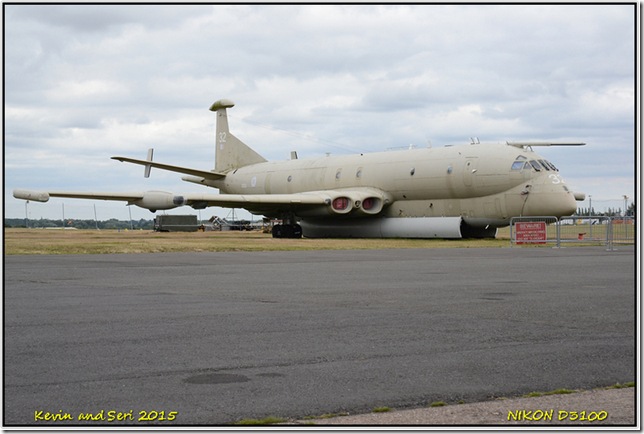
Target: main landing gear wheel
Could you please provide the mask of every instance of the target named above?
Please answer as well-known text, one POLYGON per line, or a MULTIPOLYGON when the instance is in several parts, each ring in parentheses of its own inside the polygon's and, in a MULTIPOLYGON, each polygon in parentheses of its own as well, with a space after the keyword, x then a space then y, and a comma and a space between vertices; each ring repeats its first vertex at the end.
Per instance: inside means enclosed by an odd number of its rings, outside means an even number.
POLYGON ((302 238, 302 227, 298 224, 279 224, 272 227, 272 234, 273 238, 302 238))

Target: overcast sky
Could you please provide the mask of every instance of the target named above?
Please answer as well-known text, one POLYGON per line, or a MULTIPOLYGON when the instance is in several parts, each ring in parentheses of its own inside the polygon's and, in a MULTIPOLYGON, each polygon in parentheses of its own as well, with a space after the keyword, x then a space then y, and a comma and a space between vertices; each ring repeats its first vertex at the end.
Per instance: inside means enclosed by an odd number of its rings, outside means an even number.
MULTIPOLYGON (((405 6, 265 5, 68 5, 4 5, 4 121, 5 217, 25 217, 25 202, 12 198, 13 188, 109 191, 165 190, 176 193, 201 192, 206 188, 183 182, 180 174, 153 170, 150 179, 143 178, 143 167, 109 160, 114 154, 144 159, 148 148, 155 147, 155 161, 209 170, 213 168, 215 115, 207 109, 216 99, 229 98, 237 105, 228 111, 231 131, 269 160, 287 159, 292 149, 303 157, 384 150, 395 147, 468 143, 473 136, 486 143, 513 140, 586 141, 584 148, 539 148, 539 153, 559 167, 564 178, 575 190, 591 195, 595 210, 624 206, 623 194, 633 200, 635 180, 635 5, 409 5, 405 6)), ((67 218, 93 218, 95 203, 99 219, 130 217, 124 204, 56 198, 45 204, 29 203, 29 218, 61 218, 63 203, 67 218)), ((152 218, 151 212, 132 206, 132 218, 152 218)), ((201 216, 226 215, 227 211, 208 209, 201 216)), ((195 213, 191 208, 180 208, 169 213, 195 213)))

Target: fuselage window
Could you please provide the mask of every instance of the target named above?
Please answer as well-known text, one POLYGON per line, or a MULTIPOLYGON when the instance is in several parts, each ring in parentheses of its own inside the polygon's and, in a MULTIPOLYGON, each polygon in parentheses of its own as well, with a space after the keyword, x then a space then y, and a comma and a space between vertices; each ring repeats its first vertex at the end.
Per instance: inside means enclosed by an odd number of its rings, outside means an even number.
POLYGON ((536 160, 530 160, 530 163, 533 168, 537 171, 541 171, 541 168, 539 164, 536 160))
POLYGON ((544 160, 538 160, 542 167, 546 169, 548 171, 550 171, 551 170, 549 166, 548 166, 544 160))

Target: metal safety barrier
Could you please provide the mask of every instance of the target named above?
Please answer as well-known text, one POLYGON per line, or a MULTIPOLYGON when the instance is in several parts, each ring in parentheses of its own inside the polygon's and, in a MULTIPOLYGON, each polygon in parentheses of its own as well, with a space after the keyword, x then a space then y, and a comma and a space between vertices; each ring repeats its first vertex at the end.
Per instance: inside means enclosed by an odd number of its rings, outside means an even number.
POLYGON ((635 222, 633 217, 579 216, 575 216, 559 218, 552 216, 534 216, 530 217, 513 217, 510 222, 510 245, 533 245, 554 243, 558 248, 563 243, 606 245, 610 251, 615 243, 628 244, 635 244, 635 222))

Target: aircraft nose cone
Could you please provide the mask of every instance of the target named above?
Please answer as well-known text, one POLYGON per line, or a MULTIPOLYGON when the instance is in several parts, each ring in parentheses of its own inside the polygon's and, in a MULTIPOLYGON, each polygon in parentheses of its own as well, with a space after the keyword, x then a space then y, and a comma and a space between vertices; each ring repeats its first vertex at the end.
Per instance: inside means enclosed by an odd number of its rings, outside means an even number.
POLYGON ((562 188, 558 189, 551 189, 549 188, 544 191, 534 191, 530 192, 528 197, 523 215, 542 216, 552 216, 559 217, 573 215, 577 210, 577 202, 574 195, 562 188))
POLYGON ((562 210, 561 214, 557 214, 558 217, 563 216, 568 216, 574 214, 577 210, 577 200, 574 194, 570 193, 565 193, 562 202, 562 210))

